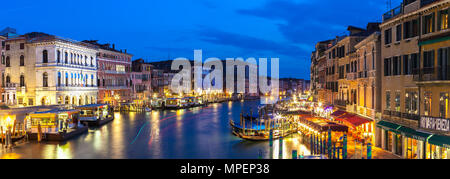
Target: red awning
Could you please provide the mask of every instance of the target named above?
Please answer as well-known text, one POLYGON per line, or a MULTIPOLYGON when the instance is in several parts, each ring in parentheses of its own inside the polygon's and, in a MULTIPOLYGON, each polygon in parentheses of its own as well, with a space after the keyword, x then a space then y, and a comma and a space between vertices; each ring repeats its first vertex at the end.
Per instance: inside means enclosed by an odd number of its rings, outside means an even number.
POLYGON ((352 114, 348 114, 341 116, 335 120, 344 121, 342 122, 347 123, 355 127, 357 127, 364 124, 371 122, 372 120, 362 117, 352 114))
POLYGON ((331 114, 331 115, 335 117, 337 117, 341 116, 345 114, 347 114, 347 112, 343 110, 338 110, 334 112, 331 114))

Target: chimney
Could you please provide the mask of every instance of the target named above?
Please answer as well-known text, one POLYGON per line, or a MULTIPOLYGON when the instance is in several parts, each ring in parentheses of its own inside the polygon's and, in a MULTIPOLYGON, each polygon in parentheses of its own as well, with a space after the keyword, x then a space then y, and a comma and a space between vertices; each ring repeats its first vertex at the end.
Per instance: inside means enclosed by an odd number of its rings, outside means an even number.
POLYGON ((115 49, 115 44, 112 44, 112 49, 115 49))
POLYGON ((125 49, 125 53, 127 53, 127 49, 125 49))

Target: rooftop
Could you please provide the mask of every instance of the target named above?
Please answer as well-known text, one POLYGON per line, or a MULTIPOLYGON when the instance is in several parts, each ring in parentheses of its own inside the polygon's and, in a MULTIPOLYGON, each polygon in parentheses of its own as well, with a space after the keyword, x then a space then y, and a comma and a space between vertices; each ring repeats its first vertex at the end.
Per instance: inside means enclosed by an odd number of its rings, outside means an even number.
POLYGON ((98 42, 100 40, 83 40, 82 42, 90 44, 96 46, 101 49, 105 50, 112 51, 125 54, 129 54, 127 53, 127 49, 121 50, 119 50, 115 48, 115 44, 112 44, 108 43, 102 44, 98 42))

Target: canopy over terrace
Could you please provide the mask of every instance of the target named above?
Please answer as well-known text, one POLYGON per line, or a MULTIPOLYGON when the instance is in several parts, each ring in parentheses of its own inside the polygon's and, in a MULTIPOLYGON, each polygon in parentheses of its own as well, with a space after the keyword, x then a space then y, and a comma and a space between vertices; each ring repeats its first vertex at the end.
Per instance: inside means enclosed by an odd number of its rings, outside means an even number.
POLYGON ((335 118, 335 120, 340 121, 341 121, 345 124, 354 128, 355 128, 364 124, 372 122, 372 120, 353 114, 348 113, 341 116, 335 118))
POLYGON ((337 117, 347 114, 348 114, 346 111, 342 110, 338 110, 334 112, 331 114, 331 116, 336 118, 337 117))
POLYGON ((332 122, 325 120, 327 119, 317 117, 313 117, 310 115, 299 115, 299 122, 304 124, 310 127, 319 132, 327 132, 329 128, 330 129, 334 132, 348 132, 348 127, 344 125, 342 125, 332 122))

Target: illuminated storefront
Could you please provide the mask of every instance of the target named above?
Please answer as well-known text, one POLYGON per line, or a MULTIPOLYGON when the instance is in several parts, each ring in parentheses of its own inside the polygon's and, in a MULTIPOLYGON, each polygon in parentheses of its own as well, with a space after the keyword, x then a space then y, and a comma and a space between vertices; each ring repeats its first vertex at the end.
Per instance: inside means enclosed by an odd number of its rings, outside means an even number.
POLYGON ((450 129, 450 120, 448 119, 434 117, 430 117, 422 116, 419 120, 420 128, 424 130, 431 131, 434 133, 440 133, 436 134, 430 136, 427 141, 426 148, 426 152, 425 159, 450 159, 449 155, 450 153, 450 136, 442 135, 438 135, 444 133, 449 135, 450 129))

